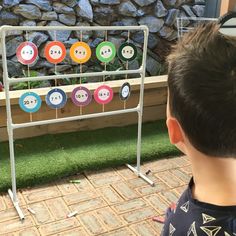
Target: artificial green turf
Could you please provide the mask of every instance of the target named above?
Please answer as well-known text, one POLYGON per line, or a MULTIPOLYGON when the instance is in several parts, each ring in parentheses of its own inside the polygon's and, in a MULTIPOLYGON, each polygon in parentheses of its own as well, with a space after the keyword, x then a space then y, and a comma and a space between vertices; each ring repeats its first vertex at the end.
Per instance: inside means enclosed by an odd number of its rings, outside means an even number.
MULTIPOLYGON (((128 127, 111 128, 89 131, 83 131, 71 133, 52 135, 47 135, 28 139, 16 140, 14 144, 15 148, 16 169, 17 187, 23 187, 32 186, 36 184, 48 182, 54 180, 86 170, 102 169, 102 168, 119 166, 128 163, 135 163, 136 157, 137 125, 127 126, 128 127)), ((157 158, 180 154, 176 148, 169 143, 168 136, 164 121, 143 124, 142 133, 142 161, 152 160, 157 158)), ((2 142, 0 145, 0 191, 4 191, 11 186, 10 169, 8 142, 2 142)))

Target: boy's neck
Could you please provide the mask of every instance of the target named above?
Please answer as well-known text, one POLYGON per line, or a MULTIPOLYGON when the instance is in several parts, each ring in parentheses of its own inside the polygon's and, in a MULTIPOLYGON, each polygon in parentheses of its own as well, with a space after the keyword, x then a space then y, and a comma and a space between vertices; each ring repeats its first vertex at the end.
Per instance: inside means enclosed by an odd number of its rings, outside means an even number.
POLYGON ((192 190, 193 197, 201 202, 205 202, 210 203, 215 205, 226 206, 236 205, 236 159, 230 158, 221 158, 209 157, 203 154, 198 152, 193 153, 189 154, 192 165, 193 175, 195 184, 192 190))

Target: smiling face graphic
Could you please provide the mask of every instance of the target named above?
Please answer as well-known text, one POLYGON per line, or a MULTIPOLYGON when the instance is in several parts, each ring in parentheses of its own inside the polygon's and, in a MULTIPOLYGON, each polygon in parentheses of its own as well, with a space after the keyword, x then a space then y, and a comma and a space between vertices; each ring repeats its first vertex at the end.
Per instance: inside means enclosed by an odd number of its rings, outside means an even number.
POLYGON ((37 46, 34 43, 30 42, 27 41, 20 44, 16 51, 16 55, 19 62, 25 65, 31 64, 34 63, 37 58, 38 54, 37 46))
POLYGON ((49 43, 48 43, 45 48, 45 56, 48 61, 54 64, 60 63, 65 58, 66 54, 66 49, 63 43, 62 43, 58 41, 54 41, 49 43))
POLYGON ((70 49, 70 55, 73 61, 74 61, 80 64, 87 62, 90 59, 91 55, 91 50, 88 44, 87 44, 83 42, 77 42, 73 44, 70 49))
POLYGON ((120 99, 123 101, 128 99, 130 95, 131 87, 129 83, 127 82, 125 83, 124 83, 120 89, 119 96, 120 94, 120 99))
POLYGON ((111 61, 115 56, 116 54, 116 50, 114 44, 110 42, 106 41, 101 43, 97 46, 96 51, 96 55, 98 59, 102 62, 106 62, 107 63, 111 61))

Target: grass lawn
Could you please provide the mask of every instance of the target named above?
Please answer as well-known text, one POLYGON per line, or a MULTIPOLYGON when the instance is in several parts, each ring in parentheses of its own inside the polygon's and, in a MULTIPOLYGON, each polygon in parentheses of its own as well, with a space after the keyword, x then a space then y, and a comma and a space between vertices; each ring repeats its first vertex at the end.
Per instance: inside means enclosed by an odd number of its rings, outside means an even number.
MULTIPOLYGON (((16 177, 17 187, 26 187, 59 179, 63 177, 87 170, 102 169, 102 168, 119 166, 128 163, 135 163, 136 158, 137 124, 132 126, 113 128, 108 128, 91 131, 84 131, 64 134, 50 135, 15 141, 16 177)), ((164 120, 157 122, 143 124, 142 135, 142 161, 152 160, 168 156, 178 155, 179 153, 176 148, 169 143, 167 131, 164 120)), ((8 142, 2 142, 0 145, 0 192, 5 191, 11 186, 10 169, 8 142)))

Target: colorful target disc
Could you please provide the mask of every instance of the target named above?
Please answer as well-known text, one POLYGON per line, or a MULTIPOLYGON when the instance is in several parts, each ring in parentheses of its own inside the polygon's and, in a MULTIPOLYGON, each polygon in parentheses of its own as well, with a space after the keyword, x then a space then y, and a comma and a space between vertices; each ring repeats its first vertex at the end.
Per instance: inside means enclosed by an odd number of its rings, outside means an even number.
POLYGON ((19 62, 25 65, 28 65, 34 63, 38 56, 38 51, 37 47, 34 43, 27 41, 22 43, 17 47, 16 54, 17 58, 19 62))
POLYGON ((46 59, 51 63, 55 64, 59 63, 63 61, 66 55, 66 49, 63 43, 62 43, 58 41, 54 41, 49 43, 48 43, 45 48, 45 51, 44 51, 46 59))
POLYGON ((42 101, 39 95, 33 92, 27 92, 23 94, 22 94, 19 100, 19 104, 21 109, 26 112, 28 113, 32 113, 36 112, 40 109, 42 101))
POLYGON ((109 86, 105 85, 102 85, 98 87, 94 92, 94 98, 97 103, 102 104, 106 104, 110 102, 113 98, 113 91, 109 86))
POLYGON ((78 86, 80 87, 76 87, 72 92, 71 97, 73 103, 77 106, 85 106, 89 104, 91 102, 92 98, 91 92, 85 87, 83 86, 78 86))
POLYGON ((137 49, 135 45, 131 43, 125 42, 127 43, 124 43, 119 47, 118 52, 118 57, 123 61, 131 61, 135 59, 137 55, 137 49))
POLYGON ((124 83, 121 87, 119 92, 119 96, 122 101, 128 100, 129 97, 131 92, 131 87, 129 83, 128 82, 124 83))
POLYGON ((70 55, 73 61, 78 63, 81 64, 82 64, 86 62, 90 59, 91 55, 91 50, 88 44, 84 42, 77 42, 73 44, 70 49, 70 55))
POLYGON ((55 89, 50 90, 46 96, 46 99, 45 99, 48 106, 54 109, 59 109, 65 106, 65 105, 67 101, 67 97, 66 93, 62 90, 58 88, 53 88, 55 89))
POLYGON ((102 42, 97 46, 96 51, 96 55, 98 59, 102 62, 108 63, 109 62, 115 57, 116 53, 116 49, 114 44, 110 42, 106 41, 104 42, 102 42))

